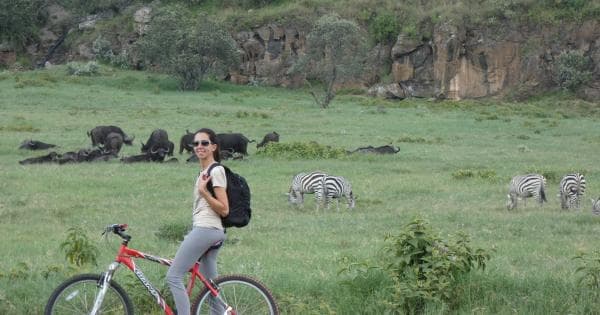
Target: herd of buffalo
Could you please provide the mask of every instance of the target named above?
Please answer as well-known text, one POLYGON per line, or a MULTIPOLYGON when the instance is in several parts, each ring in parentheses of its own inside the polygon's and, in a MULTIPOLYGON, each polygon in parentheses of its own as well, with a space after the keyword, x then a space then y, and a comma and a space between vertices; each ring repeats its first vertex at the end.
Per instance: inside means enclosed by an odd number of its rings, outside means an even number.
MULTIPOLYGON (((123 145, 133 145, 134 138, 127 135, 119 126, 98 126, 87 132, 92 142, 92 148, 87 148, 61 153, 52 151, 45 155, 29 158, 19 161, 20 164, 55 163, 60 164, 99 161, 106 161, 117 157, 123 145)), ((141 143, 141 154, 123 157, 119 160, 124 163, 145 162, 178 162, 176 158, 172 157, 175 150, 175 144, 170 140, 167 132, 162 129, 155 129, 150 135, 146 143, 141 143)), ((241 159, 248 154, 247 144, 256 140, 250 140, 241 133, 219 133, 217 139, 222 159, 241 159)), ((194 134, 186 129, 186 133, 180 138, 179 155, 185 151, 192 155, 185 161, 190 162, 198 161, 193 151, 194 134)), ((398 153, 399 148, 388 145, 377 147, 370 146, 359 148, 348 153, 365 153, 388 154, 398 153)), ((45 150, 56 147, 56 145, 34 140, 24 140, 18 148, 32 150, 45 150)), ((258 149, 270 142, 279 142, 279 134, 275 132, 266 133, 261 142, 256 145, 258 149)))

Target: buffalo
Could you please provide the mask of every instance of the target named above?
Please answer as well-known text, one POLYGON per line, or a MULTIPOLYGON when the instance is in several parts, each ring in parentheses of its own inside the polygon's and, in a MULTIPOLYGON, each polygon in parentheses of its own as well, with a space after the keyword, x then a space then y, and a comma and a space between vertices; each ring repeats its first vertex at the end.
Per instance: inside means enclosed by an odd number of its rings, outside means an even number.
POLYGON ((240 133, 222 133, 216 135, 218 144, 219 145, 219 149, 223 151, 228 150, 234 152, 240 153, 247 156, 247 144, 250 142, 254 142, 254 140, 250 140, 240 133))
POLYGON ((186 130, 186 134, 183 135, 180 140, 180 145, 179 154, 182 154, 185 149, 188 153, 193 153, 194 146, 193 145, 194 137, 194 133, 189 132, 189 130, 186 130))
POLYGON ((385 154, 394 154, 400 151, 400 148, 389 145, 385 145, 383 146, 376 147, 370 146, 357 148, 356 150, 349 152, 350 153, 364 153, 385 154))
POLYGON ((151 155, 147 153, 144 154, 136 155, 121 158, 121 162, 126 163, 145 162, 149 162, 153 161, 151 155))
POLYGON ((174 151, 174 146, 173 142, 169 141, 168 134, 165 130, 161 129, 155 129, 151 134, 146 144, 142 143, 141 153, 150 153, 154 162, 158 160, 163 161, 166 155, 172 156, 174 151))
POLYGON ((267 143, 272 142, 279 142, 279 135, 277 132, 273 131, 274 132, 268 133, 266 134, 261 142, 257 144, 257 148, 259 148, 265 146, 267 143))
POLYGON ((127 145, 132 145, 135 137, 130 137, 125 134, 122 129, 116 126, 98 126, 86 133, 91 139, 93 146, 105 145, 107 136, 111 133, 117 133, 121 135, 123 139, 123 143, 127 145))
POLYGON ((19 164, 23 165, 30 164, 48 163, 55 162, 59 156, 59 154, 53 151, 46 155, 30 158, 19 161, 19 164))
POLYGON ((19 149, 38 150, 43 150, 55 147, 57 146, 53 144, 48 144, 40 141, 32 140, 24 140, 19 147, 19 149))
POLYGON ((102 148, 105 153, 109 153, 116 156, 120 151, 124 142, 122 135, 118 133, 117 133, 112 132, 107 135, 103 148, 102 148))

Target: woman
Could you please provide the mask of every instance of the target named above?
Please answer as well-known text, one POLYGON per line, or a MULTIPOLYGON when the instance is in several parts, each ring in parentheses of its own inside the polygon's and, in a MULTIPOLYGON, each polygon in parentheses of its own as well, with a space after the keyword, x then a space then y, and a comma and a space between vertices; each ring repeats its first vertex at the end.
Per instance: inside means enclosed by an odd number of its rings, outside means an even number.
POLYGON ((210 174, 206 174, 212 164, 220 161, 219 150, 215 132, 210 129, 204 128, 197 131, 194 136, 194 151, 199 160, 201 171, 196 181, 194 191, 193 218, 193 228, 185 237, 179 248, 167 273, 167 281, 174 299, 178 315, 190 314, 190 302, 184 284, 184 276, 197 260, 201 259, 201 272, 208 278, 214 279, 217 275, 217 257, 220 245, 225 239, 224 229, 221 222, 221 218, 227 216, 229 212, 229 208, 226 190, 227 181, 224 168, 220 166, 213 167, 210 174), (208 181, 212 181, 214 197, 207 188, 208 181))

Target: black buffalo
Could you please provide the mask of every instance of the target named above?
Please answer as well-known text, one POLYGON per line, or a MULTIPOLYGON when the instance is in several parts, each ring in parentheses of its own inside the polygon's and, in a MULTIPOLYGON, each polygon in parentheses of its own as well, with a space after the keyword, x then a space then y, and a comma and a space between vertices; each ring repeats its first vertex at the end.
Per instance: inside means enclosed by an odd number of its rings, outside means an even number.
POLYGON ((115 155, 116 157, 120 151, 124 142, 124 140, 121 134, 112 132, 107 135, 104 145, 102 148, 105 153, 109 153, 115 155))
POLYGON ((141 153, 148 153, 152 156, 152 160, 157 161, 163 161, 166 155, 172 156, 174 151, 174 144, 168 139, 168 134, 165 130, 161 129, 155 129, 151 134, 146 144, 142 143, 141 153))
POLYGON ((151 155, 147 153, 144 154, 136 155, 121 158, 121 162, 126 163, 145 162, 149 162, 153 161, 151 155))
POLYGON ((266 134, 261 142, 257 144, 257 148, 263 147, 265 145, 270 142, 279 142, 279 135, 277 132, 273 131, 274 132, 268 133, 266 134))
POLYGON ((43 150, 55 147, 57 146, 53 144, 48 144, 40 141, 32 140, 24 140, 19 147, 19 149, 36 150, 43 150))
POLYGON ((395 147, 390 145, 386 145, 377 147, 370 146, 357 148, 356 150, 349 152, 352 153, 364 153, 385 154, 394 154, 400 151, 399 147, 395 147))
POLYGON ((99 148, 95 148, 93 149, 82 149, 77 152, 77 162, 84 162, 105 161, 117 157, 117 155, 99 148))
POLYGON ((216 135, 218 144, 221 151, 226 151, 226 150, 243 154, 243 155, 247 155, 247 144, 250 142, 255 142, 250 140, 240 133, 222 133, 216 135))
POLYGON ((121 135, 123 139, 123 143, 127 145, 131 145, 135 137, 130 137, 125 134, 122 129, 116 126, 97 126, 88 132, 87 134, 91 139, 93 146, 105 145, 106 140, 107 136, 111 133, 117 133, 121 135))
POLYGON ((53 151, 46 155, 30 158, 19 161, 19 164, 24 165, 29 164, 50 163, 55 162, 59 156, 59 154, 53 151))
POLYGON ((179 154, 182 154, 185 149, 188 153, 193 153, 194 146, 193 145, 194 137, 194 133, 189 132, 189 130, 186 130, 186 134, 183 135, 180 140, 180 145, 179 154))

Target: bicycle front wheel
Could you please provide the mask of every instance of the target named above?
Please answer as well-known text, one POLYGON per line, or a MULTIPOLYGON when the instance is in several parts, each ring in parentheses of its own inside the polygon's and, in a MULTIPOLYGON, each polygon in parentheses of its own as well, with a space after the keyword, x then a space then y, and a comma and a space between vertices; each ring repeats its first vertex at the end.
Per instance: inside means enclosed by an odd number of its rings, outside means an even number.
MULTIPOLYGON (((263 315, 267 314, 272 315, 278 315, 279 313, 274 297, 268 288, 263 284, 257 280, 243 275, 229 275, 217 278, 213 281, 219 288, 219 296, 229 306, 233 308, 232 314, 241 315, 249 315, 258 314, 263 315)), ((225 310, 223 305, 212 296, 209 290, 205 287, 196 298, 192 308, 192 314, 200 315, 209 314, 224 314, 225 310)))
MULTIPOLYGON (((101 276, 97 274, 81 274, 73 277, 65 281, 53 292, 48 301, 45 310, 45 315, 89 314, 93 308, 96 296, 101 291, 101 276)), ((126 315, 133 314, 133 308, 129 298, 123 289, 115 282, 111 281, 105 295, 101 306, 97 314, 126 315)))

